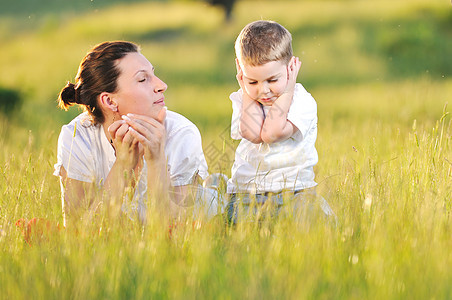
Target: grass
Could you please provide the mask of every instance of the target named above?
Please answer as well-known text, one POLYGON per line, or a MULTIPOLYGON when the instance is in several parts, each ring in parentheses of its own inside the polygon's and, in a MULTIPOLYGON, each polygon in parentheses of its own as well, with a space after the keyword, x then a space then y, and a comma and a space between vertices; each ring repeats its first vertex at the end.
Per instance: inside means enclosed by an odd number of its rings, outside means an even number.
POLYGON ((202 2, 180 1, 175 2, 79 3, 76 8, 48 1, 37 8, 32 0, 22 0, 22 4, 0 9, 0 86, 18 91, 25 98, 21 110, 10 115, 0 114, 0 299, 40 298, 111 299, 136 298, 207 298, 230 299, 244 298, 337 299, 452 299, 451 273, 452 146, 450 110, 452 87, 450 62, 451 4, 438 0, 386 1, 279 1, 238 1, 231 23, 224 23, 221 11, 202 2), (126 39, 139 43, 159 75, 169 86, 166 97, 169 108, 186 116, 196 124, 202 133, 204 149, 211 172, 221 171, 229 175, 236 143, 227 137, 232 108, 227 95, 236 89, 233 42, 240 29, 248 22, 260 18, 278 20, 292 32, 295 52, 303 61, 300 80, 317 101, 319 118, 317 148, 320 159, 315 171, 319 192, 326 198, 338 217, 338 227, 333 227, 320 220, 296 224, 290 218, 262 224, 244 224, 229 229, 218 219, 208 222, 201 219, 181 221, 168 237, 168 223, 149 211, 149 224, 143 229, 126 219, 109 220, 106 216, 76 232, 66 229, 27 245, 15 223, 17 219, 43 218, 55 223, 62 222, 59 181, 52 174, 59 128, 80 112, 75 108, 66 113, 56 109, 56 96, 67 80, 73 80, 79 61, 90 47, 103 40, 126 39))

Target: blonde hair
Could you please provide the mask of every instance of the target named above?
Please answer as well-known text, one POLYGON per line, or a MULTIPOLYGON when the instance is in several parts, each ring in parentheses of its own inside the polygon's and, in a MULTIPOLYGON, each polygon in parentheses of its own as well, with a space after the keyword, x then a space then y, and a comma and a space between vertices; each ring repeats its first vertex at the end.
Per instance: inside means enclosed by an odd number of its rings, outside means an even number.
POLYGON ((240 62, 246 64, 253 66, 261 65, 273 61, 281 61, 286 64, 288 64, 293 55, 292 44, 292 37, 289 31, 281 25, 273 21, 260 20, 247 24, 242 30, 236 40, 235 45, 235 49, 236 55, 240 62))

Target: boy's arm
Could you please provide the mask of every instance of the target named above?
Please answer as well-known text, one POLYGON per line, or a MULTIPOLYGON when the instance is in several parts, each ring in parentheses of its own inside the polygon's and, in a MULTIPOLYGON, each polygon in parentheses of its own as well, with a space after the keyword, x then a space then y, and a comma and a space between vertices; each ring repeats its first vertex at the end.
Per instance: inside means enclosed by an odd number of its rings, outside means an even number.
POLYGON ((237 59, 236 58, 236 63, 237 73, 236 77, 239 84, 242 90, 242 101, 241 114, 239 122, 239 132, 242 137, 253 143, 257 144, 262 142, 261 136, 261 132, 264 120, 264 114, 260 104, 249 97, 244 88, 243 77, 243 73, 241 69, 237 59))
POLYGON ((261 133, 264 121, 264 116, 263 111, 259 103, 250 98, 244 90, 242 98, 242 104, 240 121, 239 126, 239 131, 242 137, 253 143, 262 143, 261 133))
POLYGON ((261 135, 262 141, 266 143, 273 143, 283 141, 289 138, 297 129, 291 122, 287 120, 287 117, 292 99, 292 97, 288 94, 283 94, 274 102, 267 115, 263 124, 261 135))
POLYGON ((292 102, 296 80, 301 64, 298 58, 293 57, 289 64, 287 69, 288 77, 288 81, 286 89, 283 94, 280 95, 272 105, 264 121, 261 134, 262 141, 266 143, 272 143, 287 140, 297 129, 287 118, 288 113, 292 102))

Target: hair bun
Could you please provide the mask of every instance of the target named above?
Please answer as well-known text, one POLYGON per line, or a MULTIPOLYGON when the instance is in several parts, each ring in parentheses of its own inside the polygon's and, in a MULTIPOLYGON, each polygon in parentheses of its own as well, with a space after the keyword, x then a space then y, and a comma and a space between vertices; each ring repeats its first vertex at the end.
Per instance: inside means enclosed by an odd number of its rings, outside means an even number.
POLYGON ((78 91, 73 83, 69 82, 68 82, 66 86, 64 87, 60 93, 59 98, 59 102, 65 107, 70 106, 74 104, 80 104, 78 91))

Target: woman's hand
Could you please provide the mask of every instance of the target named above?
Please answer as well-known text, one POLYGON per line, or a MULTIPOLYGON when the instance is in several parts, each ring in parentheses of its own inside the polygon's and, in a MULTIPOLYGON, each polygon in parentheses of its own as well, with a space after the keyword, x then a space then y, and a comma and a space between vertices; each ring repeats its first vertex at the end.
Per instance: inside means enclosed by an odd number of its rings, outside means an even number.
POLYGON ((170 181, 169 174, 167 170, 166 156, 164 151, 166 142, 166 130, 164 124, 166 116, 166 108, 162 108, 156 118, 134 114, 128 114, 122 117, 130 127, 129 131, 144 149, 144 158, 147 164, 147 177, 149 197, 156 200, 157 209, 164 215, 172 211, 172 202, 168 200, 168 192, 170 188, 170 181))
POLYGON ((146 161, 151 163, 159 161, 166 161, 165 156, 164 149, 166 142, 166 130, 164 126, 164 122, 166 117, 166 108, 162 108, 155 119, 147 116, 134 114, 127 114, 127 116, 122 116, 129 128, 128 131, 139 144, 142 145, 144 152, 144 157, 146 161))
POLYGON ((135 168, 139 162, 140 156, 140 151, 142 156, 142 151, 140 148, 138 140, 134 137, 130 130, 131 127, 123 120, 119 120, 110 125, 108 128, 116 154, 116 162, 120 164, 123 168, 127 170, 131 170, 135 168))

